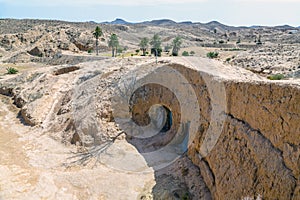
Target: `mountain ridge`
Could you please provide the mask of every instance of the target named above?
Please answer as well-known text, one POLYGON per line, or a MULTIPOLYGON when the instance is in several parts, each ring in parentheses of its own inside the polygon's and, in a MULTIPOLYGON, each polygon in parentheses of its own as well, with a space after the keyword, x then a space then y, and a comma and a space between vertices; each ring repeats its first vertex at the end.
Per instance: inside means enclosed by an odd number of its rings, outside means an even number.
POLYGON ((287 24, 281 25, 268 26, 266 25, 258 25, 244 26, 246 25, 237 26, 227 25, 218 21, 214 20, 210 21, 206 23, 198 22, 186 21, 182 21, 178 22, 170 19, 157 19, 149 21, 135 22, 129 22, 121 18, 117 18, 113 21, 109 22, 102 22, 99 24, 103 23, 104 24, 121 25, 136 24, 155 25, 157 26, 162 25, 177 25, 175 24, 184 25, 203 25, 209 27, 213 27, 214 25, 217 29, 217 27, 227 28, 271 28, 286 29, 299 29, 300 27, 300 26, 292 26, 287 24))

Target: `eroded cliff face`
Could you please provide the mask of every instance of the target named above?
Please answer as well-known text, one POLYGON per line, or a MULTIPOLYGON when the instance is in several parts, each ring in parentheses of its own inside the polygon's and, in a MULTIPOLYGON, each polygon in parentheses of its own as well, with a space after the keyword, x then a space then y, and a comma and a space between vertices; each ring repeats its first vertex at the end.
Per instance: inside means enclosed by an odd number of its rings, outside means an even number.
POLYGON ((216 191, 215 195, 220 198, 226 196, 236 198, 240 195, 255 196, 261 195, 263 198, 270 199, 276 198, 281 199, 299 199, 299 180, 300 158, 300 93, 299 86, 276 83, 256 83, 226 82, 227 104, 227 117, 225 125, 218 143, 210 155, 204 158, 215 178, 215 185, 211 187, 216 191), (229 189, 234 187, 234 191, 229 189))
MULTIPOLYGON (((217 143, 209 154, 202 159, 199 154, 207 129, 207 123, 200 123, 201 131, 199 131, 193 145, 189 147, 189 155, 193 162, 199 166, 202 174, 215 199, 239 199, 243 197, 257 198, 259 196, 265 199, 300 199, 299 185, 300 155, 300 89, 299 85, 269 82, 262 81, 248 82, 236 80, 220 80, 224 85, 226 93, 226 119, 221 133, 217 143)), ((192 70, 181 67, 175 67, 180 71, 189 79, 198 95, 201 117, 209 122, 210 108, 210 94, 205 92, 206 84, 201 81, 201 77, 195 77, 198 73, 192 70)))
POLYGON ((229 198, 239 198, 242 196, 248 196, 255 197, 259 196, 269 199, 277 198, 280 199, 299 199, 299 172, 300 164, 299 157, 300 153, 299 144, 299 90, 295 88, 294 89, 284 86, 277 86, 278 96, 273 91, 273 97, 264 99, 265 95, 258 95, 262 92, 257 88, 265 88, 266 93, 269 93, 269 84, 242 85, 250 90, 246 96, 240 89, 239 83, 230 84, 230 88, 226 91, 232 90, 236 93, 228 100, 237 102, 237 106, 232 106, 229 112, 221 135, 217 144, 207 157, 202 160, 198 160, 196 152, 190 154, 191 158, 200 166, 202 173, 216 199, 229 198), (285 105, 280 103, 280 99, 285 98, 280 93, 292 89, 294 98, 285 105), (283 116, 290 115, 294 116, 286 120, 282 120, 283 116), (247 101, 247 104, 240 103, 247 101), (266 105, 270 109, 265 109, 266 105), (249 100, 249 96, 253 98, 249 100), (273 101, 273 105, 269 104, 273 101))
POLYGON ((184 147, 188 149, 188 156, 200 169, 201 174, 214 199, 241 199, 245 197, 269 199, 300 199, 300 88, 299 84, 286 81, 273 82, 261 79, 252 73, 235 67, 224 66, 216 62, 197 58, 197 62, 191 58, 168 61, 162 61, 158 65, 144 60, 117 60, 102 61, 91 63, 84 63, 71 68, 61 67, 51 68, 22 75, 9 81, 1 82, 0 93, 13 96, 17 105, 21 108, 21 114, 27 123, 39 127, 53 138, 67 143, 80 144, 86 146, 99 145, 108 137, 116 134, 120 129, 115 122, 113 113, 112 98, 116 92, 116 83, 129 71, 142 69, 138 78, 143 79, 150 73, 160 69, 173 69, 184 77, 186 86, 176 79, 166 80, 171 86, 178 87, 178 91, 156 83, 146 84, 136 89, 131 95, 129 104, 132 117, 137 124, 143 126, 150 122, 148 112, 152 105, 163 105, 172 113, 172 124, 162 133, 148 139, 138 140, 128 134, 127 141, 136 146, 140 153, 156 151, 170 143, 175 146, 184 141, 185 135, 194 127, 192 123, 197 122, 195 132, 184 147), (197 106, 188 114, 183 110, 184 106, 192 104, 188 98, 181 97, 175 94, 183 94, 187 90, 195 96, 197 106), (222 104, 221 112, 214 112, 222 104), (196 116, 196 121, 189 123, 196 116), (215 135, 210 139, 209 134, 215 135), (137 61, 140 65, 136 66, 137 61))
MULTIPOLYGON (((200 73, 197 69, 178 64, 168 64, 164 67, 170 67, 180 72, 194 89, 200 109, 194 111, 200 113, 199 128, 195 136, 188 146, 188 155, 199 168, 204 179, 214 199, 240 199, 248 197, 255 199, 260 197, 264 199, 300 199, 300 194, 299 176, 300 164, 300 85, 281 82, 273 82, 262 80, 247 81, 236 77, 228 78, 232 72, 227 73, 227 79, 221 74, 216 75, 205 70, 200 73), (207 134, 211 134, 209 128, 213 122, 212 98, 217 97, 209 92, 219 92, 214 89, 209 89, 212 85, 207 81, 208 76, 218 85, 222 85, 226 96, 217 95, 218 100, 226 105, 224 111, 224 119, 220 128, 214 131, 221 131, 217 141, 212 150, 203 156, 203 147, 207 134)), ((175 125, 168 132, 170 137, 176 132, 180 132, 178 123, 187 123, 186 119, 180 118, 182 102, 166 92, 158 92, 164 90, 163 86, 150 84, 143 87, 140 98, 135 94, 136 102, 135 107, 132 111, 134 115, 141 119, 146 119, 145 114, 152 104, 160 104, 168 107, 172 112, 175 125)), ((161 138, 155 142, 151 141, 152 146, 163 146, 165 141, 161 138)))

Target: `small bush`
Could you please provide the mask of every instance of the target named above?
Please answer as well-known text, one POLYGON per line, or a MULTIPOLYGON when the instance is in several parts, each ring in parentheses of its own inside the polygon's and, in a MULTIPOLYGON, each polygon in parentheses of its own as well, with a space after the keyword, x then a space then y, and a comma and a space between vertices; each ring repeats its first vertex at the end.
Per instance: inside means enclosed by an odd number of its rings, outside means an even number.
POLYGON ((131 54, 131 56, 134 56, 134 54, 131 54))
POLYGON ((224 40, 220 40, 219 43, 220 44, 224 44, 226 42, 224 40))
POLYGON ((189 56, 189 53, 186 51, 185 50, 182 54, 182 56, 189 56))
POLYGON ((172 56, 178 56, 178 52, 172 52, 172 56))
POLYGON ((140 51, 139 49, 138 49, 134 51, 136 52, 137 55, 140 51))
POLYGON ((17 74, 18 72, 18 70, 12 67, 8 67, 7 69, 6 67, 7 73, 8 74, 17 74))
POLYGON ((160 48, 156 50, 155 48, 151 48, 151 55, 152 53, 155 57, 156 55, 156 51, 158 55, 156 56, 160 57, 162 52, 162 49, 160 48))
POLYGON ((123 54, 124 48, 120 47, 117 49, 117 53, 121 54, 122 52, 123 54))
POLYGON ((87 51, 89 54, 92 53, 92 49, 88 49, 88 51, 87 51))
POLYGON ((276 75, 269 76, 268 79, 271 80, 280 80, 285 78, 283 74, 274 74, 276 75))
POLYGON ((195 55, 195 53, 196 52, 192 51, 191 50, 190 55, 195 55))
POLYGON ((219 54, 218 52, 208 52, 207 55, 207 57, 213 59, 213 58, 217 58, 219 54))
POLYGON ((226 62, 229 62, 231 59, 232 58, 228 58, 227 57, 226 62))

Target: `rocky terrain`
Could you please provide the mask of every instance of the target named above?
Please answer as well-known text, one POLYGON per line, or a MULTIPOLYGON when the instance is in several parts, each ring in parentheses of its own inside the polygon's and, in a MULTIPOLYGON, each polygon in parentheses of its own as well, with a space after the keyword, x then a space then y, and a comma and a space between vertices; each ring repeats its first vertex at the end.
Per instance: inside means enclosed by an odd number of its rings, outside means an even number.
MULTIPOLYGON (((125 49, 124 53, 129 55, 135 52, 142 37, 146 37, 151 38, 155 33, 159 34, 163 42, 162 46, 171 45, 173 39, 177 36, 181 36, 183 39, 182 51, 187 50, 194 50, 197 56, 206 57, 206 53, 210 51, 218 51, 220 54, 219 60, 228 64, 240 66, 266 76, 279 73, 285 74, 289 77, 295 76, 299 76, 299 68, 300 64, 299 57, 300 29, 288 26, 266 27, 261 26, 253 27, 233 27, 224 25, 214 21, 206 24, 186 22, 178 23, 168 20, 153 20, 155 21, 132 24, 119 19, 113 22, 100 24, 104 34, 99 44, 101 53, 106 56, 109 54, 108 39, 112 33, 116 33, 120 40, 121 47, 125 49)), ((76 23, 57 21, 0 19, 0 58, 2 62, 13 63, 41 62, 52 65, 87 61, 91 59, 86 51, 95 49, 95 42, 92 33, 98 24, 94 22, 76 23), (70 57, 70 54, 76 54, 77 58, 70 57)))
POLYGON ((0 199, 295 199, 300 199, 300 92, 299 29, 287 26, 273 27, 231 27, 215 22, 205 24, 188 22, 178 23, 168 20, 162 20, 133 24, 118 20, 112 23, 99 24, 105 33, 100 42, 100 56, 95 56, 95 41, 92 34, 97 24, 93 22, 75 23, 56 21, 0 19, 0 108, 0 199), (159 33, 165 45, 170 44, 177 35, 183 36, 183 45, 181 51, 195 51, 195 55, 188 57, 171 57, 165 52, 156 64, 154 57, 134 55, 141 37, 152 37, 154 33, 159 33), (117 33, 121 46, 128 49, 116 58, 111 58, 107 42, 111 33, 117 33), (284 80, 268 80, 267 77, 276 74, 284 74, 284 80), (206 59, 206 54, 212 51, 220 52, 216 59, 206 59), (6 74, 6 67, 14 67, 20 71, 14 75, 6 74), (259 37, 262 44, 256 44, 259 37), (158 128, 153 134, 153 127, 158 128))

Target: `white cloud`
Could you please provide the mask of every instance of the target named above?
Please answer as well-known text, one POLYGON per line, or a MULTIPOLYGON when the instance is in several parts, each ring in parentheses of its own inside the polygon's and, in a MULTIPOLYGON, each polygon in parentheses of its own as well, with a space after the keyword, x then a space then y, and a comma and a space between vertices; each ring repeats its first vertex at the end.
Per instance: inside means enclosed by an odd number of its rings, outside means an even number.
POLYGON ((112 5, 131 6, 152 5, 159 5, 180 4, 184 4, 191 3, 204 2, 209 0, 47 0, 42 1, 40 0, 25 0, 27 1, 21 0, 0 0, 0 3, 5 3, 9 5, 35 5, 39 6, 64 5, 75 5, 73 6, 80 5, 80 6, 87 5, 87 6, 94 5, 112 5))

